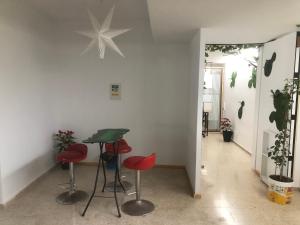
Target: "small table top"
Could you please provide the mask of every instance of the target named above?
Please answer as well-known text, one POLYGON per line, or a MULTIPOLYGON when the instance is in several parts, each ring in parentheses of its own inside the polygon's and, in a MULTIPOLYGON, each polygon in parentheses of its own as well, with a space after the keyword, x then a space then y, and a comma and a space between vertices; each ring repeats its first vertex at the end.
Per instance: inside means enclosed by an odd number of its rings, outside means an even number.
POLYGON ((123 137, 123 135, 130 131, 128 130, 130 129, 126 129, 120 128, 122 129, 106 129, 98 130, 97 132, 87 139, 82 142, 84 143, 113 143, 117 141, 123 137))

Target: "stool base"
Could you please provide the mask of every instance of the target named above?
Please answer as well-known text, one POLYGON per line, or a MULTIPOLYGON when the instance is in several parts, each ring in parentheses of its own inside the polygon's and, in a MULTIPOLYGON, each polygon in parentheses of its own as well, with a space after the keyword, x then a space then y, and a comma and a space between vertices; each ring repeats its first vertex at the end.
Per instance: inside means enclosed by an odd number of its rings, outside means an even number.
MULTIPOLYGON (((110 192, 114 192, 114 182, 111 182, 107 184, 105 188, 106 191, 110 192)), ((131 189, 132 185, 130 182, 126 181, 122 181, 122 184, 125 189, 126 192, 131 189)), ((116 192, 123 192, 123 189, 121 185, 117 182, 116 188, 116 192)))
POLYGON ((70 194, 70 192, 65 192, 57 196, 56 201, 57 203, 65 205, 70 205, 83 200, 87 199, 88 195, 86 192, 82 191, 75 191, 74 193, 70 194))
POLYGON ((125 202, 122 206, 122 211, 127 214, 133 216, 142 216, 151 212, 155 209, 155 207, 153 203, 149 201, 145 200, 138 200, 140 201, 134 200, 133 200, 125 202))

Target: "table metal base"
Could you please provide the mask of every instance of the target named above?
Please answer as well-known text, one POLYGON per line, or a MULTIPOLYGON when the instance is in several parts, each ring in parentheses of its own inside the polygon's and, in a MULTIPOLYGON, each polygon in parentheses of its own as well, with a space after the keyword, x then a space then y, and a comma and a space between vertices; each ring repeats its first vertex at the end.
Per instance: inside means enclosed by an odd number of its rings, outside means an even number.
MULTIPOLYGON (((93 191, 90 197, 84 210, 81 215, 84 216, 85 216, 87 210, 92 200, 95 196, 96 189, 97 189, 100 166, 101 164, 104 177, 104 181, 102 189, 102 191, 103 193, 106 186, 106 171, 103 157, 101 157, 103 153, 103 147, 104 143, 99 143, 100 147, 100 155, 98 163, 94 186, 93 191)), ((117 164, 114 174, 114 185, 118 186, 117 185, 122 181, 120 179, 119 168, 117 164)), ((120 219, 121 215, 117 196, 117 192, 115 188, 113 192, 114 193, 114 197, 118 213, 118 216, 120 219)), ((114 154, 117 158, 118 156, 118 155, 115 150, 114 152, 115 152, 114 154)), ((125 188, 123 189, 122 187, 123 191, 124 192, 125 192, 125 188)))
MULTIPOLYGON (((126 192, 130 190, 131 189, 133 185, 130 182, 126 181, 121 181, 123 186, 124 187, 126 192)), ((114 192, 114 182, 110 182, 106 185, 105 190, 105 191, 112 192, 114 192)), ((116 187, 116 192, 124 192, 123 188, 122 188, 121 184, 118 183, 116 187)))
POLYGON ((153 211, 155 208, 154 204, 152 202, 145 200, 138 200, 140 201, 134 200, 130 200, 132 201, 125 202, 121 207, 123 212, 129 215, 134 216, 142 216, 147 214, 153 211))

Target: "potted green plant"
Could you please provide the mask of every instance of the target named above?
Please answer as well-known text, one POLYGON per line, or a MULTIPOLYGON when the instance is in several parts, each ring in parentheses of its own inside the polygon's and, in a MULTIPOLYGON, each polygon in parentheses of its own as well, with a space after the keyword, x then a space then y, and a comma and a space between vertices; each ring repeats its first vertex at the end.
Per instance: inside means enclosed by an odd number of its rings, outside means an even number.
POLYGON ((230 142, 232 138, 232 136, 233 134, 231 121, 227 118, 223 118, 221 119, 221 123, 220 130, 221 130, 223 134, 223 138, 224 142, 230 142))
POLYGON ((268 180, 269 186, 268 196, 270 200, 280 204, 286 204, 290 202, 292 194, 293 180, 291 177, 288 177, 288 172, 286 168, 289 159, 290 153, 290 139, 291 117, 291 111, 293 104, 293 98, 294 94, 299 93, 298 79, 291 79, 286 81, 283 90, 271 91, 273 98, 273 104, 276 111, 271 112, 269 118, 270 122, 276 122, 276 126, 279 132, 275 136, 275 141, 273 146, 271 146, 268 152, 268 156, 274 161, 275 165, 275 173, 269 176, 268 180))
MULTIPOLYGON (((56 143, 55 146, 57 150, 58 154, 59 153, 63 151, 67 148, 72 144, 75 143, 75 137, 73 137, 74 132, 70 130, 66 130, 66 131, 59 130, 58 133, 55 134, 54 137, 56 143)), ((69 164, 67 163, 62 163, 61 165, 62 169, 69 169, 69 164)))

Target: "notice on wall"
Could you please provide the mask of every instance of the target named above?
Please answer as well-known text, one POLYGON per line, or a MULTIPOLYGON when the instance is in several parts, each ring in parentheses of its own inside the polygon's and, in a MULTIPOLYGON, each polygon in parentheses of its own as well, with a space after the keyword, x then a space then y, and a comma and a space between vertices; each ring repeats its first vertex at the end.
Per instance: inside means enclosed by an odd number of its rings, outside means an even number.
POLYGON ((120 100, 121 98, 121 84, 113 83, 112 85, 111 83, 110 90, 111 94, 110 95, 112 100, 120 100))

